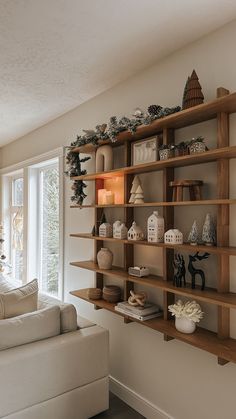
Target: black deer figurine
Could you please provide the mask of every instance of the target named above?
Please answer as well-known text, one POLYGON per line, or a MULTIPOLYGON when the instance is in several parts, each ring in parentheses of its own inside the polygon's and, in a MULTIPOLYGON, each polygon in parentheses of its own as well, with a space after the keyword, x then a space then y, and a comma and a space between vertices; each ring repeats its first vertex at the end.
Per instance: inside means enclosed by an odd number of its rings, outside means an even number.
POLYGON ((200 276, 202 281, 201 290, 204 290, 205 286, 205 276, 204 271, 200 269, 196 269, 193 265, 193 262, 197 262, 195 261, 200 260, 206 259, 209 257, 209 253, 205 252, 201 257, 199 254, 199 252, 197 252, 197 253, 192 256, 193 255, 189 255, 189 259, 188 270, 191 275, 192 280, 191 281, 191 285, 192 289, 195 289, 195 281, 196 275, 198 275, 200 276))
POLYGON ((178 287, 182 287, 182 280, 183 278, 184 286, 186 286, 186 282, 185 275, 186 274, 185 263, 183 256, 179 254, 176 254, 174 259, 173 264, 174 268, 178 271, 174 274, 173 282, 173 286, 174 285, 178 287))

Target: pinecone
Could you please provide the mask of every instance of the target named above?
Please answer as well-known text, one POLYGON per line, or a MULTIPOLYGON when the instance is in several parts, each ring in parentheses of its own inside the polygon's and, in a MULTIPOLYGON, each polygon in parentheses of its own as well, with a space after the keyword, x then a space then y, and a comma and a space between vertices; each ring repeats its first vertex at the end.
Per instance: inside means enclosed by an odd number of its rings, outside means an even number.
POLYGON ((116 116, 112 116, 111 118, 110 116, 110 124, 113 125, 117 125, 117 117, 116 116))
POLYGON ((153 116, 157 116, 162 108, 161 106, 157 105, 150 105, 148 108, 148 113, 153 116))

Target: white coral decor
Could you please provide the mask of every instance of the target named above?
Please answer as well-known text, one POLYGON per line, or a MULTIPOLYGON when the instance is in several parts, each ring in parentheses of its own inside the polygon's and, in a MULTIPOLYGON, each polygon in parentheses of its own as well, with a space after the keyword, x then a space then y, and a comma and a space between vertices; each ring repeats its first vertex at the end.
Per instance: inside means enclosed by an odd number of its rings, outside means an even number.
POLYGON ((170 305, 168 308, 172 315, 176 317, 176 318, 180 318, 184 317, 188 319, 193 321, 195 323, 200 322, 200 321, 203 317, 203 313, 199 304, 195 301, 188 301, 184 303, 180 300, 178 300, 176 304, 170 305))

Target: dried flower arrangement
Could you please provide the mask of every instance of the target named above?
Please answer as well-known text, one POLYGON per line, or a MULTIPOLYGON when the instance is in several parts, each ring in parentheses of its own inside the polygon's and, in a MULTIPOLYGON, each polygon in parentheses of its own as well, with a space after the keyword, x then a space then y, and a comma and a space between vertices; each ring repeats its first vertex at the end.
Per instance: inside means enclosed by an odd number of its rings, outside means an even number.
POLYGON ((178 300, 175 304, 169 306, 168 309, 171 313, 173 317, 174 315, 176 318, 180 318, 184 317, 194 322, 195 323, 200 322, 200 321, 203 317, 203 313, 199 304, 195 301, 188 301, 184 303, 182 300, 178 300))

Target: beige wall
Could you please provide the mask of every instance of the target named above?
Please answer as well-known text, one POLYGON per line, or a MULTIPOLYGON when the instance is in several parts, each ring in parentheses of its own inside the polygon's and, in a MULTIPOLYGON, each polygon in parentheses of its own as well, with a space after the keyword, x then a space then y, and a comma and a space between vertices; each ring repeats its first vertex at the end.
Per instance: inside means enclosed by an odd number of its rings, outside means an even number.
MULTIPOLYGON (((92 286, 94 274, 68 266, 71 260, 88 260, 94 256, 92 242, 69 238, 69 232, 88 232, 93 226, 93 210, 73 210, 69 208, 70 186, 66 181, 65 222, 65 286, 66 298, 75 303, 81 314, 97 322, 110 330, 111 360, 111 375, 140 396, 177 419, 232 419, 236 417, 235 389, 236 381, 236 365, 228 364, 224 367, 218 366, 214 356, 177 341, 164 342, 162 335, 136 324, 123 324, 122 319, 104 310, 94 311, 90 305, 67 295, 70 290, 92 286)), ((92 128, 98 123, 106 122, 111 115, 129 115, 136 106, 145 107, 154 103, 170 106, 181 103, 183 87, 187 76, 195 68, 202 84, 206 100, 214 99, 217 86, 221 86, 236 91, 235 58, 236 21, 218 31, 177 52, 156 65, 93 99, 45 126, 2 148, 1 155, 1 168, 69 143, 84 128, 92 128)), ((199 177, 207 182, 204 192, 205 196, 214 196, 216 185, 214 177, 215 164, 178 169, 177 177, 199 177)), ((135 250, 136 263, 144 263, 152 268, 152 273, 162 273, 161 250, 141 248, 135 250)), ((200 124, 177 133, 177 139, 184 139, 199 134, 205 135, 209 146, 214 146, 216 139, 216 127, 213 121, 205 124, 200 124)), ((185 209, 176 211, 175 223, 186 235, 195 217, 202 224, 206 209, 185 209)), ((142 176, 146 196, 156 197, 161 194, 159 183, 161 174, 142 176), (150 189, 150 176, 152 176, 154 188, 150 189)), ((208 285, 216 283, 215 260, 213 256, 205 264, 208 285)), ((204 324, 215 329, 215 307, 203 305, 205 313, 204 324)), ((144 225, 150 210, 138 209, 135 214, 137 221, 144 225)), ((231 117, 231 145, 236 143, 236 118, 231 117)), ((236 291, 235 258, 232 257, 231 289, 236 291)), ((123 215, 121 210, 107 212, 110 222, 123 215)), ((122 263, 120 247, 112 245, 112 249, 116 251, 115 264, 122 263)), ((236 245, 236 222, 231 227, 231 245, 236 245)), ((150 298, 161 303, 161 295, 158 291, 151 295, 148 288, 150 298)), ((236 339, 235 314, 233 312, 231 332, 236 339)), ((232 160, 231 165, 232 180, 235 179, 236 165, 232 160)), ((236 185, 231 181, 231 196, 236 197, 236 185)), ((231 220, 235 220, 235 209, 231 209, 231 220)), ((87 170, 93 170, 93 162, 89 162, 87 170)), ((87 190, 93 192, 90 184, 87 190)), ((215 208, 208 208, 213 214, 215 208)), ((155 55, 155 44, 152 51, 155 55)))

